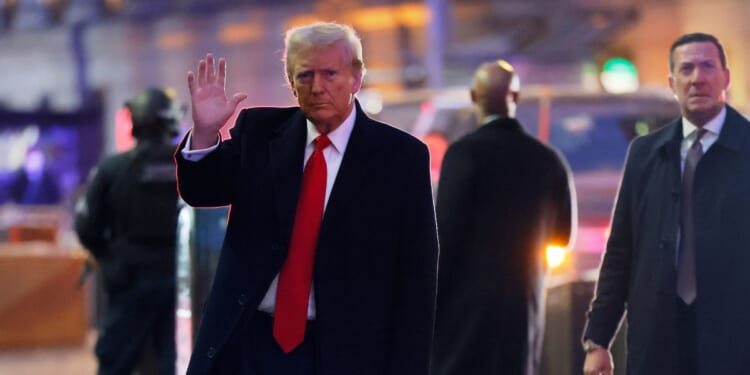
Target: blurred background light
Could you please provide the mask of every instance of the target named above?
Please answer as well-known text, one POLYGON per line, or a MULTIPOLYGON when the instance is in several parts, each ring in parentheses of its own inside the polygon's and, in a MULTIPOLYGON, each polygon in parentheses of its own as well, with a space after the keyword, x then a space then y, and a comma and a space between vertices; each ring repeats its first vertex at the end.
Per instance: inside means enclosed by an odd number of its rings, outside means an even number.
POLYGON ((639 86, 638 73, 636 68, 633 63, 626 59, 617 57, 605 61, 600 78, 603 88, 609 93, 618 94, 636 92, 639 86))
POLYGON ((645 121, 641 120, 636 122, 634 126, 635 130, 635 132, 638 136, 647 135, 649 132, 650 127, 648 123, 645 121))
POLYGON ((563 247, 553 245, 549 245, 546 249, 546 259, 547 265, 550 269, 554 269, 562 265, 565 260, 567 253, 567 249, 563 247))
POLYGON ((356 95, 359 101, 363 108, 368 114, 375 115, 379 114, 383 108, 383 97, 378 90, 371 89, 363 89, 356 95))
POLYGON ((261 26, 257 24, 241 23, 230 23, 221 26, 218 35, 218 39, 223 43, 229 45, 247 43, 260 40, 263 36, 263 30, 261 26))

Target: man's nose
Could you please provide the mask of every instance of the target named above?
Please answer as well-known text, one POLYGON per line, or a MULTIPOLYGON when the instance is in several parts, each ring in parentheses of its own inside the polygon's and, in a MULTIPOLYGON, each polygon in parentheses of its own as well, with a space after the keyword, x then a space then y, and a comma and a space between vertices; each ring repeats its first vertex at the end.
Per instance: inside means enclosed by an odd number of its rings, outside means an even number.
POLYGON ((706 69, 700 67, 696 67, 693 72, 692 76, 691 77, 691 83, 695 84, 704 82, 706 80, 706 76, 707 72, 706 69))
POLYGON ((321 76, 319 74, 315 74, 314 76, 313 74, 312 85, 312 92, 314 93, 318 93, 323 91, 323 84, 321 76))

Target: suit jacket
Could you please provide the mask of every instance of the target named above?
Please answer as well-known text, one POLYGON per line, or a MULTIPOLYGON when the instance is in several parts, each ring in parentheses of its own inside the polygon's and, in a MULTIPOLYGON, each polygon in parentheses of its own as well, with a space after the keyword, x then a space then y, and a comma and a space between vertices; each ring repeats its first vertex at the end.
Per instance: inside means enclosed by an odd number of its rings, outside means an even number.
MULTIPOLYGON (((429 175, 429 159, 426 146, 408 134, 367 117, 357 104, 356 121, 321 224, 313 275, 316 303, 318 374, 427 374, 433 326, 438 247, 429 175)), ((177 152, 179 190, 186 202, 195 206, 231 205, 226 235, 211 292, 208 299, 188 370, 189 374, 217 373, 238 363, 237 337, 231 336, 241 319, 255 313, 274 276, 280 271, 288 251, 302 175, 306 134, 305 117, 298 107, 288 108, 256 108, 242 110, 232 131, 231 139, 223 141, 217 149, 198 162, 188 162, 177 152)))
MULTIPOLYGON (((626 308, 628 325, 628 345, 627 374, 673 374, 677 362, 676 293, 676 242, 678 237, 681 175, 679 150, 682 139, 682 120, 678 119, 659 131, 636 139, 631 143, 614 213, 611 233, 602 263, 595 296, 592 302, 584 337, 601 344, 609 344, 626 308)), ((700 374, 746 374, 750 365, 750 346, 747 342, 747 335, 750 330, 750 300, 746 297, 750 286, 750 140, 750 123, 731 107, 727 106, 727 116, 718 139, 704 155, 696 167, 694 187, 694 203, 697 298, 695 302, 699 369, 700 374)))
POLYGON ((547 244, 554 243, 563 246, 568 243, 574 218, 574 201, 568 167, 556 152, 524 132, 516 120, 507 118, 492 121, 450 146, 444 158, 436 205, 441 248, 432 372, 437 375, 494 374, 536 374, 543 334, 544 302, 545 249, 547 244))

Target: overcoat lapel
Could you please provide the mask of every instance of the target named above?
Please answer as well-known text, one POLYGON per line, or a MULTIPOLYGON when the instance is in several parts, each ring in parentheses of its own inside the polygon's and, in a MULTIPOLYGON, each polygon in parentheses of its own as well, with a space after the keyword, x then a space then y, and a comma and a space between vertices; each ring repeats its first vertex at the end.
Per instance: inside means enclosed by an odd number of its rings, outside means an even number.
MULTIPOLYGON (((299 111, 275 130, 274 137, 269 143, 269 155, 274 188, 274 195, 279 221, 279 226, 281 238, 288 243, 291 237, 298 198, 300 190, 303 170, 305 142, 307 134, 306 122, 303 112, 299 111)), ((281 246, 285 249, 289 246, 281 246)))
POLYGON ((356 108, 357 113, 354 127, 329 199, 320 230, 320 241, 324 240, 327 234, 336 223, 347 219, 346 214, 348 203, 352 198, 356 197, 371 167, 371 154, 379 146, 371 141, 372 125, 371 120, 366 116, 357 103, 356 108))
POLYGON ((668 177, 670 190, 674 198, 678 198, 681 190, 680 148, 682 140, 682 123, 681 119, 677 119, 668 125, 668 131, 664 132, 661 139, 655 144, 659 149, 659 155, 668 163, 668 177))

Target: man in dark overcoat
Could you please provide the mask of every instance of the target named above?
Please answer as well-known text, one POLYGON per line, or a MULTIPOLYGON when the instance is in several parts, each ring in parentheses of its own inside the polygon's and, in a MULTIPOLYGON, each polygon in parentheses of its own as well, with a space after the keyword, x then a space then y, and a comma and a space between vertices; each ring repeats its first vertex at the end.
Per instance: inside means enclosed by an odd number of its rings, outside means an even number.
POLYGON ((734 375, 747 374, 750 364, 747 336, 750 331, 750 300, 746 297, 750 286, 750 164, 750 122, 725 102, 730 75, 722 45, 713 35, 695 33, 681 36, 671 45, 669 82, 681 109, 682 116, 655 133, 635 139, 630 147, 614 211, 611 232, 601 266, 599 279, 583 337, 587 353, 584 368, 585 375, 612 374, 612 362, 608 348, 624 314, 627 310, 627 375, 734 375))
POLYGON ((525 132, 514 116, 519 93, 519 80, 512 66, 501 60, 481 65, 476 72, 471 94, 481 126, 449 147, 443 162, 436 203, 441 250, 439 266, 433 369, 434 375, 532 375, 538 373, 544 326, 544 282, 546 273, 545 252, 548 245, 564 246, 568 244, 574 224, 575 202, 569 170, 561 155, 525 132))

